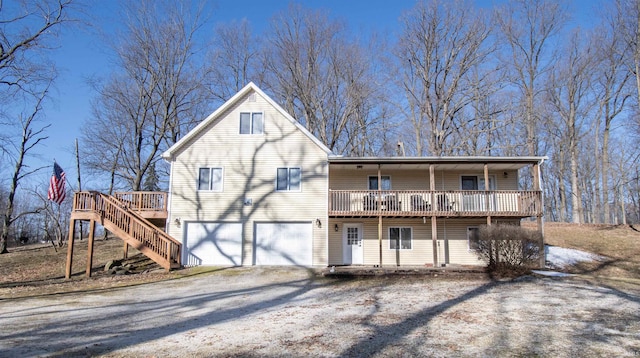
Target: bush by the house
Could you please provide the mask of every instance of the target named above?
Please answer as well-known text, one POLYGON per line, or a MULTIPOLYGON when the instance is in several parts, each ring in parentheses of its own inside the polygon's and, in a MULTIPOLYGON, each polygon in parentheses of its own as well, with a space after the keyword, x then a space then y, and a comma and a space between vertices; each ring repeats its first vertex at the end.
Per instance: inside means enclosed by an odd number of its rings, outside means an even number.
POLYGON ((489 269, 508 269, 536 267, 539 262, 541 251, 542 234, 538 231, 530 230, 514 225, 490 225, 486 226, 482 226, 478 232, 477 245, 476 249, 480 256, 488 262, 489 269))

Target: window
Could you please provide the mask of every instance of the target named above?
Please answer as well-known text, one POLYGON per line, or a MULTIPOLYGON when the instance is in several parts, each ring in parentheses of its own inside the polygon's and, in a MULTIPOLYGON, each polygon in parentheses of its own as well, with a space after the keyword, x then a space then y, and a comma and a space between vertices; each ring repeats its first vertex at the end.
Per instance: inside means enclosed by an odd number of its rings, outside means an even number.
MULTIPOLYGON (((381 190, 391 190, 391 181, 390 176, 381 176, 381 190)), ((369 190, 378 190, 378 177, 376 176, 369 176, 368 179, 368 186, 369 190)))
POLYGON ((209 191, 221 192, 223 188, 223 175, 222 168, 199 168, 198 186, 198 190, 209 191))
POLYGON ((300 191, 301 187, 301 168, 277 168, 276 191, 300 191))
POLYGON ((477 227, 468 227, 467 229, 468 249, 471 251, 477 251, 479 247, 479 228, 477 227))
MULTIPOLYGON (((461 178, 461 190, 485 190, 485 183, 484 176, 470 175, 472 176, 466 175, 462 175, 461 178)), ((489 178, 489 190, 495 190, 495 176, 491 175, 489 178)))
POLYGON ((240 113, 240 134, 263 134, 264 125, 262 113, 240 113))
POLYGON ((392 250, 412 250, 412 228, 408 227, 390 227, 389 230, 389 240, 390 246, 388 247, 392 250))

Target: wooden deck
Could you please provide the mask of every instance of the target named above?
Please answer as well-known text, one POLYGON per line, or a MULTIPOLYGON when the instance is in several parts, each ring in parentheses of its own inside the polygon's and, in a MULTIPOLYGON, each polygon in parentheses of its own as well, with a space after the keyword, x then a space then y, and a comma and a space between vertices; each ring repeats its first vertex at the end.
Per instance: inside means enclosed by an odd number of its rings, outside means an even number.
MULTIPOLYGON (((167 216, 167 194, 155 192, 139 192, 117 193, 111 196, 97 192, 75 192, 74 197, 71 218, 71 228, 75 220, 88 220, 101 223, 104 227, 115 234, 127 244, 134 247, 166 269, 177 268, 181 266, 181 243, 171 237, 151 222, 149 219, 164 222, 167 216)), ((70 241, 73 234, 70 229, 70 241)), ((68 278, 70 272, 66 272, 68 278)))
POLYGON ((423 217, 427 216, 448 217, 535 217, 542 214, 542 193, 538 191, 426 191, 396 190, 368 191, 348 190, 329 190, 329 217, 423 217))

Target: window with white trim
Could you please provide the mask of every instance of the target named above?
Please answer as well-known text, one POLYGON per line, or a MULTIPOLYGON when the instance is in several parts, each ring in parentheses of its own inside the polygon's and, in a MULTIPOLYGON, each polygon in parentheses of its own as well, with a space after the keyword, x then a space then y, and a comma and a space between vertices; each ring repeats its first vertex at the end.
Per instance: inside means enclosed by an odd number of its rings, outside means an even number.
MULTIPOLYGON (((461 190, 485 190, 485 181, 484 176, 476 175, 461 175, 461 190)), ((496 190, 495 179, 495 175, 491 175, 487 178, 489 178, 489 190, 496 190)))
POLYGON ((276 189, 278 191, 301 191, 301 168, 297 167, 292 167, 290 168, 277 168, 276 189))
POLYGON ((240 134, 263 134, 264 129, 264 125, 263 114, 259 112, 255 113, 243 112, 240 115, 240 134))
POLYGON ((467 227, 467 231, 468 249, 470 251, 477 251, 479 247, 479 227, 467 227))
POLYGON ((412 227, 389 227, 389 249, 394 250, 412 250, 412 227))
MULTIPOLYGON (((390 176, 386 175, 380 177, 381 181, 381 190, 391 190, 391 181, 390 176)), ((378 190, 378 176, 369 176, 368 179, 368 190, 378 190)))
POLYGON ((203 191, 207 191, 222 192, 223 188, 223 169, 220 167, 207 167, 203 168, 199 168, 198 183, 198 190, 203 191))

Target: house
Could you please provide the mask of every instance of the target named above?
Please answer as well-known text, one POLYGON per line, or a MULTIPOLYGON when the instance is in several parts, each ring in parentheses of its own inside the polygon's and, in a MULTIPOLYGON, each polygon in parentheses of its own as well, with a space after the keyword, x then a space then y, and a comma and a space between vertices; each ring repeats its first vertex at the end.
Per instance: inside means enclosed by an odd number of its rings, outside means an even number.
POLYGON ((162 157, 171 164, 167 227, 168 234, 183 244, 182 265, 290 265, 313 266, 342 265, 484 265, 472 247, 479 225, 498 223, 518 224, 523 217, 536 217, 542 229, 542 195, 540 189, 539 168, 545 157, 342 157, 335 154, 251 82, 164 153, 162 157), (531 168, 534 191, 518 190, 519 175, 525 167, 531 168))

